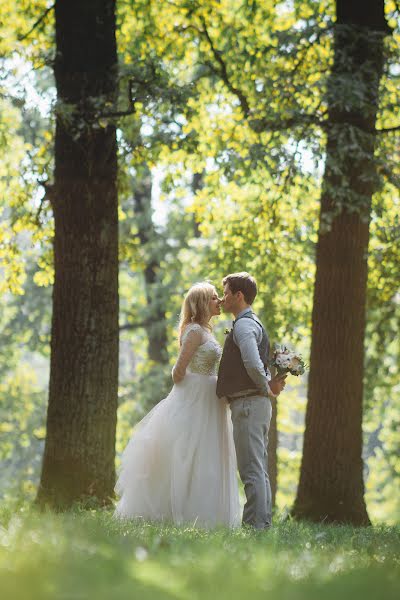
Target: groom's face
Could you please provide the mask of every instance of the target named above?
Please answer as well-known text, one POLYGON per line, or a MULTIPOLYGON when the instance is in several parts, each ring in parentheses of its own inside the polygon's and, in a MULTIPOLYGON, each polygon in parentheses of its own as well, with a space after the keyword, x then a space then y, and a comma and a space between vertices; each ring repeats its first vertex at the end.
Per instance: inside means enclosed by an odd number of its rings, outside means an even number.
POLYGON ((233 294, 231 290, 230 289, 228 284, 227 283, 224 287, 223 307, 226 312, 232 312, 236 307, 238 300, 238 294, 233 294))

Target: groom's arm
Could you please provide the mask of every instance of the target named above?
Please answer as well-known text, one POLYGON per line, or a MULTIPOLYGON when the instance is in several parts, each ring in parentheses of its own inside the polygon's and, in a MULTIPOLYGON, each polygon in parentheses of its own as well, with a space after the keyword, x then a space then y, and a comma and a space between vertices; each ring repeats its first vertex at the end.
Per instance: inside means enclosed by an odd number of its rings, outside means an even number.
POLYGON ((261 342, 262 331, 259 325, 253 320, 249 318, 242 318, 234 325, 233 336, 234 341, 239 348, 245 369, 257 388, 262 395, 275 397, 270 388, 268 382, 268 378, 265 372, 265 367, 260 357, 257 343, 261 342))

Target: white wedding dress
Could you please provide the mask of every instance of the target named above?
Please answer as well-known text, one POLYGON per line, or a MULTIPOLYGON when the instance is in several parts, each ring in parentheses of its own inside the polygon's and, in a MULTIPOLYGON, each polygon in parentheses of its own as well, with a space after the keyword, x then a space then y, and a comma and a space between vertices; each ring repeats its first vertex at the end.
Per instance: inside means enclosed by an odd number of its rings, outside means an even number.
POLYGON ((132 436, 122 456, 122 466, 115 490, 120 496, 114 515, 121 518, 137 518, 209 528, 222 525, 232 527, 239 526, 241 521, 236 467, 236 459, 229 408, 226 402, 216 396, 216 372, 221 353, 221 348, 213 335, 197 324, 189 324, 184 331, 180 355, 174 369, 180 368, 185 374, 181 382, 174 385, 169 395, 155 406, 135 428, 132 436), (190 350, 197 337, 196 350, 190 350), (189 357, 189 362, 185 365, 185 357, 189 357), (200 335, 202 342, 198 345, 200 335))

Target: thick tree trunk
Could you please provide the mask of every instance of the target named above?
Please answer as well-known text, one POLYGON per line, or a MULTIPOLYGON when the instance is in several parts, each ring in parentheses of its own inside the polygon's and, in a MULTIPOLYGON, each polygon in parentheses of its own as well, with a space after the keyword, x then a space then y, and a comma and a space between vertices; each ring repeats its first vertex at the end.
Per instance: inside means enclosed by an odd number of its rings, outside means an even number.
POLYGON ((157 243, 158 235, 153 222, 151 201, 152 193, 152 185, 151 174, 148 168, 144 166, 138 173, 136 178, 134 196, 135 212, 139 238, 142 245, 146 247, 146 258, 144 272, 147 313, 145 328, 148 340, 148 358, 156 363, 166 364, 168 360, 167 341, 168 343, 166 324, 165 305, 166 299, 158 278, 158 273, 160 269, 160 254, 162 250, 157 243))
POLYGON ((68 508, 74 501, 93 496, 105 504, 113 495, 115 472, 114 468, 118 375, 118 224, 116 131, 114 126, 98 127, 94 112, 115 101, 117 66, 114 0, 55 0, 57 53, 54 68, 58 97, 55 146, 55 177, 53 207, 55 223, 54 253, 55 275, 52 325, 50 382, 46 440, 38 501, 56 508, 68 508))
POLYGON ((371 200, 376 184, 376 170, 374 165, 375 125, 379 95, 379 85, 383 67, 383 41, 388 28, 384 18, 384 0, 365 3, 360 0, 338 0, 334 42, 334 63, 328 90, 329 118, 326 164, 321 202, 320 229, 316 258, 317 267, 313 306, 311 360, 303 455, 299 486, 293 512, 296 517, 362 525, 369 523, 364 497, 362 450, 362 417, 364 341, 368 243, 371 200))

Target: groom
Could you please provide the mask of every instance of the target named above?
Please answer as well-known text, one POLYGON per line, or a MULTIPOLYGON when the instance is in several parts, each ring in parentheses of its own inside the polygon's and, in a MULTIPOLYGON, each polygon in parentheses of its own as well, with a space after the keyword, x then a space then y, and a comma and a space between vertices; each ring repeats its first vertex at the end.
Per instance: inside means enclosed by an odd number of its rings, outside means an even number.
POLYGON ((271 492, 268 473, 267 456, 268 433, 271 417, 271 405, 270 398, 276 398, 285 386, 285 375, 271 378, 267 365, 270 346, 267 334, 262 324, 252 311, 251 306, 257 294, 257 287, 255 279, 245 271, 228 275, 223 279, 224 293, 223 303, 225 311, 233 314, 235 318, 232 329, 226 337, 218 374, 217 389, 217 397, 226 397, 230 405, 232 418, 234 439, 239 472, 244 487, 247 500, 243 511, 243 524, 259 529, 271 527, 272 517, 271 492))

